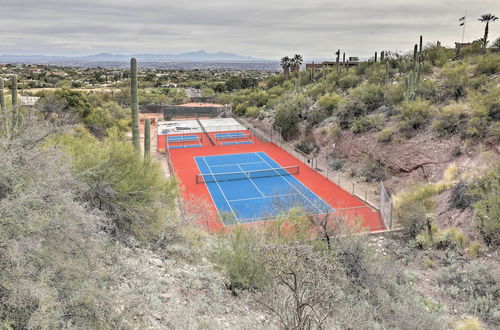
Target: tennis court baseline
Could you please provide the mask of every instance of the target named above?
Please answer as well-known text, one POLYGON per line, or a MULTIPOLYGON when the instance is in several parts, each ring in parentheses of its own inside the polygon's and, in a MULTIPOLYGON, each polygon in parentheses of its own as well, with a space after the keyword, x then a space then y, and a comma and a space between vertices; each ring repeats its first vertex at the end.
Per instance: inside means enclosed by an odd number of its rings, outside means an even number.
POLYGON ((299 166, 287 168, 282 167, 264 152, 252 152, 248 153, 195 157, 195 161, 200 172, 197 176, 197 182, 206 184, 212 199, 225 224, 232 224, 231 218, 236 219, 238 223, 254 222, 272 219, 280 213, 293 207, 300 207, 312 214, 322 214, 335 211, 328 204, 301 183, 294 175, 299 173, 299 166))

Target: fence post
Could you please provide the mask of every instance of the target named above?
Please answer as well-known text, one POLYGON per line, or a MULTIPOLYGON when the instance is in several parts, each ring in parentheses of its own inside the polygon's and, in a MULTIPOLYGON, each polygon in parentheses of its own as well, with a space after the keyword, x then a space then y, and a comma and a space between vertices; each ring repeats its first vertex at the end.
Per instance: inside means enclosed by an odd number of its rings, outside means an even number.
POLYGON ((340 180, 341 176, 340 178, 340 172, 338 175, 338 185, 340 188, 340 180))
POLYGON ((365 200, 364 200, 366 204, 367 200, 367 197, 368 191, 365 190, 365 200))
POLYGON ((353 181, 352 188, 352 195, 354 195, 355 189, 355 184, 353 181))

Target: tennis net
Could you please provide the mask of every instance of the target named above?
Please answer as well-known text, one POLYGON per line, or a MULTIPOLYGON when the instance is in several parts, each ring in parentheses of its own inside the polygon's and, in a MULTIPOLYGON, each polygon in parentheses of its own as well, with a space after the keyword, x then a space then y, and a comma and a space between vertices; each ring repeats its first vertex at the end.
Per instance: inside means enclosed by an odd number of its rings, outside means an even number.
POLYGON ((273 168, 268 169, 234 172, 217 173, 203 174, 196 174, 196 183, 201 183, 220 182, 238 180, 250 179, 267 177, 282 176, 292 175, 299 174, 300 170, 299 166, 291 166, 287 167, 273 168))

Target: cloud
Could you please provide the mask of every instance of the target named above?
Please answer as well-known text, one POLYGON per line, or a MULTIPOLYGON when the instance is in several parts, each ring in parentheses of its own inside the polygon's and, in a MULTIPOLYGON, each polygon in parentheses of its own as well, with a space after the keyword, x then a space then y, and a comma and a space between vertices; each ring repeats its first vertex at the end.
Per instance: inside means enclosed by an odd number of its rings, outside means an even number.
MULTIPOLYGON (((225 51, 260 57, 276 59, 283 55, 298 52, 308 57, 320 57, 331 56, 339 48, 353 55, 369 56, 376 50, 409 50, 422 33, 426 41, 439 41, 451 45, 462 37, 457 21, 467 8, 468 14, 466 40, 476 39, 482 36, 484 25, 476 20, 481 13, 488 12, 500 15, 500 3, 496 0, 483 0, 479 2, 460 0, 424 0, 411 2, 406 0, 351 1, 325 0, 252 0, 193 0, 189 1, 157 0, 132 1, 128 0, 19 0, 1 5, 0 35, 1 53, 17 54, 81 55, 100 52, 128 53, 163 52, 179 52, 203 49, 210 51, 225 51)), ((500 23, 491 24, 490 33, 492 39, 499 35, 500 23)))

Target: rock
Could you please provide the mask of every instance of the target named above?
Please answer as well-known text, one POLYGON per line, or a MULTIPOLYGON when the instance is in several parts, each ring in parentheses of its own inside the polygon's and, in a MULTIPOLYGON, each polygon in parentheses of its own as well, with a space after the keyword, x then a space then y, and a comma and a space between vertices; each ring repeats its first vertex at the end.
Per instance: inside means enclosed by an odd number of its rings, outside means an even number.
POLYGON ((265 316, 261 314, 261 315, 258 316, 257 319, 260 323, 264 323, 266 322, 266 318, 265 316))
POLYGON ((154 314, 153 317, 157 320, 162 320, 163 319, 161 315, 157 314, 154 314))
POLYGON ((156 258, 152 258, 149 260, 150 264, 160 267, 161 267, 163 263, 160 259, 156 258))

